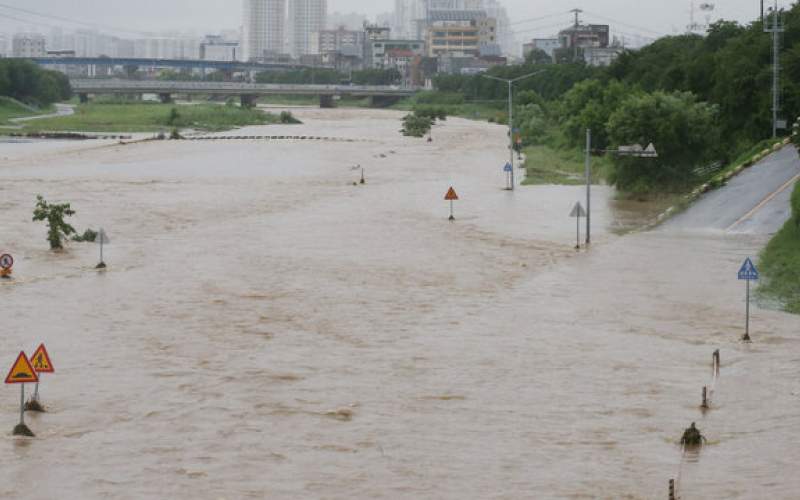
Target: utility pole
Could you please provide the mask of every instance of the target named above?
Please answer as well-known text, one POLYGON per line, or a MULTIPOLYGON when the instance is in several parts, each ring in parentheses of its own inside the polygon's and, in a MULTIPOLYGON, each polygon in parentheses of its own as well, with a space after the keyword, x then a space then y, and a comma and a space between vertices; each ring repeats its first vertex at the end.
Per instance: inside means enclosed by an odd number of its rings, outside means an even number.
POLYGON ((577 32, 580 25, 579 15, 583 12, 581 9, 575 9, 569 11, 573 13, 575 17, 574 24, 574 29, 573 33, 571 37, 571 42, 570 42, 573 46, 573 62, 576 62, 578 57, 578 34, 577 32))
POLYGON ((589 246, 591 242, 591 130, 587 128, 586 131, 586 141, 585 164, 586 190, 586 245, 589 246))
POLYGON ((541 70, 512 79, 505 79, 483 74, 483 77, 498 81, 507 83, 508 87, 508 119, 510 164, 512 168, 510 175, 510 179, 511 183, 510 190, 514 190, 515 186, 514 175, 514 154, 513 143, 514 139, 513 135, 513 84, 519 81, 542 73, 547 70, 541 70))
POLYGON ((777 138, 778 122, 778 115, 780 108, 780 35, 785 31, 784 27, 780 24, 780 12, 778 8, 777 0, 776 0, 772 9, 772 24, 771 28, 767 28, 764 21, 763 4, 762 0, 762 23, 764 23, 764 32, 772 34, 773 38, 773 71, 772 94, 772 137, 777 138))

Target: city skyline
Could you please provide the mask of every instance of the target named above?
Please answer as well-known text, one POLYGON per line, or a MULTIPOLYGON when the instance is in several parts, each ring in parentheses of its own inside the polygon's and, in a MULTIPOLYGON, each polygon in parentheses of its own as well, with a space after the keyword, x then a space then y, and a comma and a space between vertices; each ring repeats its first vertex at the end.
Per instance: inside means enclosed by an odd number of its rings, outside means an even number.
MULTIPOLYGON (((123 37, 131 37, 171 31, 199 35, 241 28, 244 22, 239 2, 221 4, 205 0, 175 0, 167 4, 153 0, 141 0, 134 5, 120 0, 84 0, 85 11, 76 11, 73 4, 68 5, 54 0, 26 0, 24 4, 15 0, 7 0, 8 4, 0 4, 0 32, 35 31, 46 33, 53 26, 59 26, 66 30, 94 28, 99 31, 123 37)), ((570 6, 557 6, 542 0, 506 0, 501 3, 508 11, 515 37, 521 41, 532 37, 553 34, 570 23, 569 9, 575 7, 584 9, 583 20, 589 23, 606 23, 616 27, 617 32, 626 36, 638 35, 651 38, 684 32, 690 20, 688 0, 684 4, 657 0, 642 0, 632 9, 625 0, 574 1, 570 6)), ((365 2, 361 0, 331 0, 328 5, 328 12, 353 12, 362 13, 373 19, 394 9, 395 0, 381 0, 377 2, 365 2)), ((744 22, 752 21, 758 14, 759 4, 750 0, 728 0, 716 3, 711 20, 722 18, 744 22)), ((704 22, 706 15, 697 9, 695 16, 695 22, 704 22)), ((787 7, 791 2, 784 0, 778 4, 787 7)))

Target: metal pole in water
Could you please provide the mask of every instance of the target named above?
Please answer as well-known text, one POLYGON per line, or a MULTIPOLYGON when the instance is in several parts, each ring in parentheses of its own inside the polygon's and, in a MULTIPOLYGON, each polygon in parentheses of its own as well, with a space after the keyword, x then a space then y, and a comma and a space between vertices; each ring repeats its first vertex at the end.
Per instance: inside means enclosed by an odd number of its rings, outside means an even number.
POLYGON ((20 384, 21 388, 20 418, 20 425, 24 425, 24 385, 26 384, 22 383, 24 384, 20 384))
POLYGON ((750 341, 749 331, 750 303, 750 288, 749 284, 750 282, 749 278, 746 282, 746 332, 743 340, 750 341))
POLYGON ((707 388, 705 385, 702 390, 702 399, 701 408, 705 409, 709 408, 707 397, 707 388))
POLYGON ((670 478, 669 483, 669 500, 675 500, 675 480, 670 478))
POLYGON ((580 250, 580 216, 579 216, 577 217, 576 218, 576 250, 580 250))
POLYGON ((590 193, 591 189, 591 129, 586 129, 586 148, 585 165, 586 187, 586 245, 590 245, 591 232, 590 228, 591 208, 591 197, 590 193))
POLYGON ((512 191, 515 189, 514 178, 514 162, 513 139, 513 106, 512 101, 513 97, 512 90, 512 81, 508 80, 508 98, 509 120, 509 141, 510 163, 512 167, 510 174, 511 189, 512 191))
POLYGON ((38 400, 38 396, 39 382, 37 381, 35 385, 35 390, 33 396, 33 400, 38 400))

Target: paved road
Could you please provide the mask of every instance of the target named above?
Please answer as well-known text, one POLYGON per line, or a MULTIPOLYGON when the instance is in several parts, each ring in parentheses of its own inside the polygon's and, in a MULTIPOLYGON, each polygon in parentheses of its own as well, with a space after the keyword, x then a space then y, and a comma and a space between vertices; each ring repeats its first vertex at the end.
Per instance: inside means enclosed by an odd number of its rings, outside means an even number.
POLYGON ((727 185, 704 195, 687 210, 668 221, 662 226, 662 230, 718 230, 734 233, 749 233, 770 234, 778 231, 790 216, 790 206, 789 201, 794 183, 800 178, 800 158, 794 147, 786 147, 771 155, 731 180, 727 185))

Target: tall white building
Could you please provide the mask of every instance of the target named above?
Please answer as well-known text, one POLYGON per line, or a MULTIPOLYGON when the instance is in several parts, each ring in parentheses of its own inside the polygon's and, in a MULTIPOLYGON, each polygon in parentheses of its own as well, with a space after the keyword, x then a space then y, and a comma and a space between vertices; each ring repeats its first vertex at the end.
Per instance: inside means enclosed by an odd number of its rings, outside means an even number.
POLYGON ((327 6, 327 0, 290 0, 289 7, 289 53, 295 58, 304 55, 317 53, 318 45, 313 44, 316 39, 313 33, 318 33, 326 28, 327 6))
POLYGON ((12 42, 12 55, 15 57, 44 57, 46 54, 46 42, 44 36, 36 33, 19 33, 14 35, 12 42))
POLYGON ((392 26, 392 32, 395 39, 418 39, 421 37, 418 27, 420 22, 426 18, 426 2, 423 0, 395 0, 394 20, 392 26))
POLYGON ((285 34, 284 30, 286 9, 286 0, 243 0, 243 26, 242 43, 244 60, 258 59, 271 55, 283 53, 285 34))

